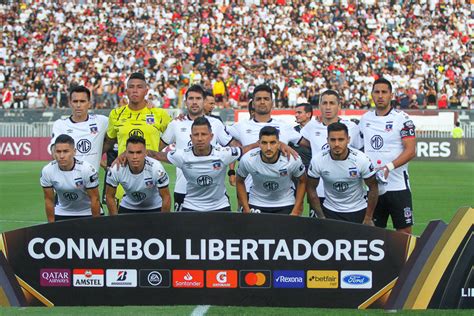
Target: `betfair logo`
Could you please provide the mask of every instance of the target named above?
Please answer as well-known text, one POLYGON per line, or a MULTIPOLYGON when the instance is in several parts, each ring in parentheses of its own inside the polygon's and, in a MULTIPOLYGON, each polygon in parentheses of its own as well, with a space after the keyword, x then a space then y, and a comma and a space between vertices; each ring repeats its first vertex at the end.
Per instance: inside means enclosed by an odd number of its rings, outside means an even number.
POLYGON ((307 288, 338 288, 339 283, 338 276, 338 271, 328 270, 308 270, 307 273, 307 288))

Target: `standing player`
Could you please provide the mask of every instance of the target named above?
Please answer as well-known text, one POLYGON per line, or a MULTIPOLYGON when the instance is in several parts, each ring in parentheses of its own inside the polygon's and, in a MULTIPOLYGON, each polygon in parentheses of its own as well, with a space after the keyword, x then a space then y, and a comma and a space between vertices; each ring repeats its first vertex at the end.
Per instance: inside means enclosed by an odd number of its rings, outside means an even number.
POLYGON ((71 89, 69 96, 69 102, 72 112, 71 116, 65 119, 58 119, 53 125, 50 147, 53 153, 54 151, 53 146, 57 136, 63 134, 69 135, 74 139, 76 147, 76 158, 89 163, 97 170, 99 170, 102 153, 102 149, 105 135, 107 131, 108 118, 102 115, 89 114, 88 111, 91 105, 91 92, 85 86, 76 86, 71 89))
MULTIPOLYGON (((302 136, 287 123, 272 118, 271 113, 273 106, 273 91, 268 85, 262 84, 254 88, 252 103, 253 114, 249 120, 242 120, 231 126, 227 127, 227 130, 231 136, 239 141, 244 147, 256 143, 259 138, 259 133, 262 128, 266 126, 271 126, 276 128, 279 130, 280 144, 280 150, 286 154, 291 153, 296 155, 295 151, 286 145, 290 142, 298 144, 302 136)), ((246 185, 247 191, 251 188, 252 181, 251 177, 246 177, 246 185)))
POLYGON ((269 126, 264 126, 259 133, 259 148, 254 149, 245 154, 240 161, 237 173, 237 191, 239 202, 243 209, 244 214, 249 212, 262 213, 287 214, 300 216, 303 210, 303 203, 306 183, 305 168, 300 158, 296 159, 283 157, 280 150, 279 133, 275 127, 269 126), (247 197, 245 183, 245 179, 249 174, 252 176, 253 184, 247 197), (297 180, 297 189, 295 190, 293 179, 297 180))
POLYGON ((376 171, 370 160, 363 152, 348 147, 350 140, 347 125, 337 122, 328 126, 328 135, 329 151, 323 151, 313 156, 308 173, 308 184, 307 191, 311 206, 317 213, 318 217, 361 223, 373 226, 374 224, 372 220, 374 209, 377 203, 378 187, 375 175, 376 171), (322 206, 315 190, 319 182, 319 178, 324 180, 324 192, 326 197, 322 206), (365 196, 366 192, 364 182, 369 188, 366 202, 365 196))
POLYGON ((123 186, 125 193, 118 210, 119 214, 129 213, 154 212, 169 212, 171 202, 170 193, 168 189, 169 179, 167 174, 160 162, 146 156, 146 141, 141 136, 131 136, 126 143, 126 155, 128 166, 117 169, 113 168, 109 169, 106 186, 106 197, 109 215, 117 215, 117 208, 115 198, 116 189, 119 183, 123 186))
POLYGON ((203 111, 204 115, 208 116, 213 117, 220 120, 222 123, 222 119, 217 115, 213 115, 212 112, 214 109, 216 105, 215 97, 214 96, 211 91, 207 90, 205 90, 204 98, 203 111))
POLYGON ((208 119, 204 117, 198 117, 193 122, 191 128, 191 140, 192 146, 167 153, 161 152, 149 152, 153 157, 164 162, 171 163, 182 170, 183 175, 186 180, 186 192, 181 211, 231 211, 228 196, 226 195, 225 176, 228 165, 240 158, 243 150, 238 147, 215 147, 211 145, 213 137, 212 128, 208 119))
POLYGON ((98 175, 96 170, 92 165, 85 161, 80 161, 73 157, 76 155, 74 140, 70 135, 61 134, 57 136, 53 145, 54 150, 53 155, 56 158, 42 169, 40 181, 44 193, 45 209, 48 222, 87 217, 91 216, 96 217, 100 215, 100 207, 98 185, 98 175), (56 192, 58 201, 55 206, 55 192, 56 192))
MULTIPOLYGON (((298 124, 294 128, 297 132, 301 133, 302 128, 311 122, 312 114, 312 105, 308 103, 302 103, 296 105, 295 110, 295 119, 298 124)), ((310 146, 303 146, 296 144, 291 143, 290 146, 297 151, 301 158, 306 168, 308 168, 312 155, 310 146)))
MULTIPOLYGON (((176 150, 182 150, 191 146, 191 127, 194 121, 198 118, 203 117, 204 113, 203 111, 204 97, 205 93, 201 86, 197 85, 193 85, 187 90, 185 95, 186 101, 185 100, 188 113, 184 120, 175 120, 171 122, 162 136, 160 144, 160 150, 171 144, 175 144, 176 150)), ((219 120, 213 117, 206 117, 211 125, 213 136, 211 143, 214 146, 218 145, 225 146, 237 144, 225 130, 223 123, 219 120)), ((176 184, 174 190, 174 211, 180 211, 186 194, 186 180, 180 167, 176 168, 176 184)))
POLYGON ((159 141, 161 133, 165 131, 171 119, 169 115, 164 109, 158 108, 149 108, 145 98, 148 92, 148 86, 145 77, 142 73, 133 73, 129 78, 127 82, 126 94, 129 100, 129 104, 122 106, 111 111, 109 118, 109 123, 103 152, 107 152, 116 143, 118 143, 118 155, 125 153, 127 139, 132 136, 138 136, 143 137, 146 141, 147 149, 156 151, 159 147, 159 141))
POLYGON ((376 104, 376 109, 363 115, 359 124, 366 154, 370 157, 372 161, 377 163, 377 167, 383 171, 388 183, 383 188, 387 191, 380 196, 374 215, 374 222, 376 226, 386 228, 388 217, 391 216, 394 228, 401 232, 410 233, 413 222, 412 198, 410 189, 408 171, 408 162, 416 156, 415 126, 407 114, 391 107, 391 101, 393 96, 391 83, 383 77, 374 82, 372 90, 372 98, 376 104))
MULTIPOLYGON (((114 143, 118 143, 118 152, 119 158, 125 152, 127 139, 132 136, 138 136, 143 137, 146 141, 147 150, 159 150, 159 141, 161 133, 165 131, 171 119, 169 115, 164 109, 158 108, 149 108, 145 98, 149 90, 144 74, 136 72, 131 75, 127 82, 126 92, 129 103, 112 110, 109 116, 108 128, 104 144, 103 152, 106 152, 113 148, 114 143)), ((121 198, 123 194, 123 189, 119 186, 117 189, 117 198, 121 198)))
MULTIPOLYGON (((327 128, 331 123, 339 122, 344 124, 348 127, 350 138, 350 146, 359 150, 362 147, 360 137, 360 133, 358 125, 351 121, 339 117, 338 115, 341 107, 339 94, 333 90, 326 90, 320 97, 320 105, 321 116, 320 120, 312 120, 302 128, 300 133, 303 137, 298 145, 303 146, 310 146, 312 156, 314 156, 320 152, 328 150, 327 135, 328 137, 327 128)), ((320 198, 321 205, 324 201, 324 194, 323 181, 322 180, 317 188, 317 194, 320 198)), ((315 209, 310 209, 310 217, 316 217, 315 209)))

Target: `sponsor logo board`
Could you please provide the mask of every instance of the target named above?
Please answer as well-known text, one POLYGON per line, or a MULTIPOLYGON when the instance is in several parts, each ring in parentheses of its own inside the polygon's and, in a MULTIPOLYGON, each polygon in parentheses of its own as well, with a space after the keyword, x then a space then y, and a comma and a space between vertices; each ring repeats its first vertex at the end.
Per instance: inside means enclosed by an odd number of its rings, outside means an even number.
POLYGON ((174 288, 204 288, 204 270, 173 270, 172 274, 173 276, 173 282, 172 284, 174 288))
POLYGON ((339 284, 339 275, 338 271, 332 270, 308 270, 306 278, 307 280, 307 287, 310 288, 338 288, 339 284))
POLYGON ((352 270, 343 270, 340 275, 341 285, 341 289, 372 289, 372 271, 362 270, 358 271, 352 270))
POLYGON ((49 269, 45 268, 40 270, 40 285, 43 287, 67 287, 71 286, 71 269, 49 269))
POLYGON ((106 269, 106 287, 137 287, 137 270, 133 269, 106 269))
POLYGON ((239 283, 241 288, 271 288, 271 271, 267 270, 240 270, 239 283))
POLYGON ((273 273, 273 288, 304 288, 305 284, 305 275, 304 271, 300 270, 274 270, 273 273))
POLYGON ((73 287, 104 287, 104 269, 73 269, 73 287))
POLYGON ((169 288, 171 284, 171 274, 170 270, 160 269, 145 269, 139 271, 139 287, 160 288, 169 288))
POLYGON ((206 288, 237 288, 238 278, 238 274, 236 270, 206 270, 206 288))

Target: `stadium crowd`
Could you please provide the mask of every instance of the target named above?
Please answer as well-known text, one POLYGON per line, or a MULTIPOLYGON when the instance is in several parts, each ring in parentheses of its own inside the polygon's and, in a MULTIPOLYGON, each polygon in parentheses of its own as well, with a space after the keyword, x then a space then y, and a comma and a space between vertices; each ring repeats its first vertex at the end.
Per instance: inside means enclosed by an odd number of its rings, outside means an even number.
POLYGON ((274 87, 276 107, 291 107, 306 101, 316 106, 322 90, 329 88, 339 91, 345 108, 365 108, 371 106, 370 91, 373 80, 382 76, 393 82, 399 108, 470 108, 474 103, 474 74, 471 38, 474 34, 473 28, 472 5, 467 1, 422 0, 418 1, 331 0, 295 1, 283 0, 207 1, 183 0, 177 1, 76 1, 26 1, 0 5, 1 32, 0 43, 0 87, 2 91, 2 107, 45 108, 67 107, 68 90, 71 85, 84 85, 93 91, 94 108, 116 108, 123 100, 126 76, 135 71, 144 71, 150 86, 149 101, 158 107, 182 107, 183 94, 189 85, 200 84, 214 92, 218 106, 238 108, 247 104, 256 85, 266 83, 274 87))

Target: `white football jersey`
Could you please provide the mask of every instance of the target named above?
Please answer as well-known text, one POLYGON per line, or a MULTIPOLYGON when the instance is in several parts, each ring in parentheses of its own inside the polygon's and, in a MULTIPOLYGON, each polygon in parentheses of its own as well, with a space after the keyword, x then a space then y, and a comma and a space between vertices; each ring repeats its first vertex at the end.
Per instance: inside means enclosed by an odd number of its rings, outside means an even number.
POLYGON ((59 135, 64 134, 71 136, 75 140, 76 153, 76 157, 80 160, 89 162, 97 170, 99 170, 102 156, 102 149, 105 135, 107 131, 108 121, 108 117, 101 115, 89 114, 87 121, 74 123, 71 118, 72 117, 57 120, 53 125, 50 147, 59 135))
MULTIPOLYGON (((300 133, 304 138, 310 142, 312 155, 313 157, 322 151, 327 151, 329 147, 327 140, 328 133, 327 132, 327 126, 321 122, 315 120, 312 120, 302 128, 300 133)), ((338 122, 345 124, 348 128, 350 139, 351 137, 349 146, 356 149, 362 149, 362 142, 358 125, 352 121, 340 118, 338 122)), ((324 192, 323 181, 320 182, 317 188, 317 192, 319 197, 325 197, 324 192)))
MULTIPOLYGON (((190 137, 191 131, 191 127, 194 121, 187 116, 184 120, 173 120, 168 126, 165 132, 162 134, 161 139, 166 145, 175 144, 175 149, 184 149, 192 146, 190 137)), ((223 124, 219 119, 208 116, 204 116, 209 120, 214 136, 210 144, 214 146, 220 145, 226 147, 232 141, 232 137, 227 133, 223 124)), ((176 168, 176 182, 174 190, 177 193, 186 194, 186 180, 180 168, 176 168)))
POLYGON ((279 137, 281 142, 288 144, 290 142, 296 144, 300 141, 301 136, 294 128, 285 122, 276 119, 272 119, 267 122, 258 122, 253 119, 248 120, 243 120, 236 123, 232 125, 227 127, 227 132, 234 138, 238 140, 245 146, 255 143, 259 140, 259 133, 261 129, 266 126, 272 126, 276 128, 280 131, 279 137))
POLYGON ((292 178, 297 178, 301 176, 305 173, 305 167, 300 158, 295 159, 291 156, 290 160, 280 154, 278 160, 274 163, 266 163, 262 161, 260 148, 255 148, 244 155, 239 162, 237 173, 240 177, 245 178, 249 175, 252 175, 253 183, 249 192, 249 204, 262 207, 283 207, 295 204, 295 187, 292 178))
MULTIPOLYGON (((301 140, 301 135, 291 126, 287 123, 273 118, 266 122, 258 122, 253 119, 245 120, 240 121, 232 125, 227 127, 228 133, 234 138, 240 141, 243 146, 246 146, 255 143, 259 140, 259 133, 261 129, 266 126, 271 126, 277 128, 279 131, 279 140, 284 143, 288 144, 290 142, 296 144, 301 140)), ((245 181, 247 192, 248 192, 252 184, 252 177, 248 176, 245 181)))
MULTIPOLYGON (((383 166, 391 162, 399 156, 404 149, 402 139, 415 137, 415 126, 413 122, 405 112, 393 109, 385 116, 377 116, 375 111, 368 112, 363 115, 359 124, 364 143, 364 151, 376 166, 383 166)), ((384 187, 388 191, 397 191, 410 189, 408 171, 408 163, 395 169, 390 172, 387 180, 388 182, 384 187)))
POLYGON ((160 162, 149 157, 146 157, 143 171, 138 174, 133 174, 128 166, 118 168, 110 168, 108 172, 106 180, 107 184, 115 188, 120 184, 124 187, 125 195, 121 201, 120 205, 128 209, 135 210, 149 210, 159 208, 162 206, 162 199, 158 189, 167 187, 169 184, 169 180, 168 175, 160 162))
POLYGON ((183 204, 183 208, 199 211, 205 211, 222 209, 230 205, 226 193, 225 178, 228 165, 241 157, 241 149, 237 147, 212 147, 211 153, 207 156, 195 156, 193 152, 193 147, 189 147, 183 150, 176 150, 167 154, 168 160, 174 165, 182 169, 183 174, 187 181, 186 192, 183 204))
POLYGON ((365 198, 366 192, 364 184, 364 179, 368 179, 375 174, 375 169, 370 159, 361 151, 354 149, 349 149, 348 157, 344 160, 333 160, 329 151, 324 151, 317 154, 312 158, 308 172, 308 177, 323 179, 324 183, 325 199, 324 206, 331 211, 345 213, 359 211, 367 207, 367 203, 365 198))
POLYGON ((91 202, 86 190, 98 187, 98 174, 95 168, 88 162, 75 159, 74 168, 70 171, 64 171, 60 169, 56 161, 52 161, 42 169, 40 181, 41 186, 45 188, 53 188, 56 192, 59 201, 55 207, 55 214, 62 216, 83 216, 92 215, 91 208, 91 202))

